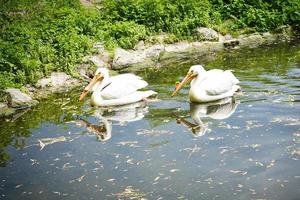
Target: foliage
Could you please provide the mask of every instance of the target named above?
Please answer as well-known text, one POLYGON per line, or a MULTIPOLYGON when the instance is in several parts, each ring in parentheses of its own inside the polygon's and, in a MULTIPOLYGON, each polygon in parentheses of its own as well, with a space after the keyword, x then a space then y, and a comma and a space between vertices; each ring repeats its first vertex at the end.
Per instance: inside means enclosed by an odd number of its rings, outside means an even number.
POLYGON ((165 32, 171 33, 177 35, 178 37, 191 36, 194 29, 198 26, 203 25, 207 25, 209 21, 210 4, 208 0, 197 1, 195 0, 148 0, 104 0, 104 7, 103 11, 105 19, 113 22, 118 21, 133 21, 138 24, 144 25, 147 29, 148 34, 156 33, 165 32))
POLYGON ((230 28, 235 30, 248 27, 252 28, 256 31, 266 31, 274 29, 279 26, 287 24, 299 24, 300 20, 300 1, 296 0, 249 0, 211 0, 212 4, 214 8, 217 12, 221 13, 223 20, 230 19, 234 20, 234 25, 230 28))
POLYGON ((125 48, 133 48, 139 40, 152 41, 160 40, 158 35, 165 35, 163 42, 172 42, 180 40, 195 40, 194 29, 200 26, 208 26, 224 33, 235 33, 242 29, 250 31, 268 31, 286 24, 296 25, 300 23, 300 0, 294 0, 176 0, 104 0, 99 8, 90 7, 85 9, 78 0, 11 0, 1 2, 0 11, 0 90, 9 87, 20 87, 25 84, 34 84, 37 79, 47 75, 53 71, 63 71, 72 74, 77 63, 81 62, 81 58, 92 51, 92 44, 97 41, 103 42, 107 48, 112 49, 118 46, 125 48))

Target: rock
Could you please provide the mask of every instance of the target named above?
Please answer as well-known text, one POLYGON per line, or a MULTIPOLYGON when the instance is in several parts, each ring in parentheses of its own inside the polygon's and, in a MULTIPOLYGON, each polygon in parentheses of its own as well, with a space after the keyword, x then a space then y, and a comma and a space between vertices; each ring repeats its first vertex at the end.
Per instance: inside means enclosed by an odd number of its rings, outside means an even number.
POLYGON ((36 86, 37 88, 41 88, 50 87, 51 85, 51 79, 49 78, 43 78, 37 81, 36 86))
POLYGON ((129 67, 131 65, 141 63, 145 61, 146 57, 146 55, 144 51, 127 51, 123 49, 119 48, 118 47, 115 51, 114 59, 113 60, 112 69, 121 69, 129 67))
POLYGON ((185 42, 179 42, 181 43, 170 44, 165 46, 165 52, 181 52, 185 51, 192 46, 189 43, 185 42))
POLYGON ((232 40, 223 41, 225 42, 223 43, 225 48, 230 49, 237 48, 238 47, 240 42, 238 42, 240 41, 236 39, 232 39, 232 40))
POLYGON ((77 72, 84 78, 88 80, 90 80, 94 75, 93 71, 90 69, 90 65, 88 64, 81 64, 77 66, 77 72))
POLYGON ((57 87, 65 85, 65 83, 69 78, 70 80, 71 76, 66 74, 67 73, 61 72, 52 72, 51 74, 51 78, 50 76, 52 86, 57 87))
POLYGON ((34 100, 28 95, 24 93, 23 93, 18 89, 13 88, 10 88, 5 90, 5 91, 8 95, 8 104, 9 106, 14 108, 17 107, 21 107, 25 106, 26 107, 30 107, 35 105, 39 102, 35 100, 34 100))
POLYGON ((148 38, 148 41, 151 43, 158 44, 162 44, 166 43, 166 42, 171 40, 171 35, 165 34, 167 33, 162 33, 162 34, 151 36, 148 38))
POLYGON ((97 56, 90 56, 89 59, 96 67, 106 67, 107 66, 105 62, 97 56))
POLYGON ((227 34, 223 36, 224 35, 219 34, 219 42, 224 42, 230 40, 232 40, 233 39, 231 35, 229 34, 227 34))
POLYGON ((63 72, 52 72, 50 77, 48 78, 43 78, 39 80, 38 81, 36 85, 38 87, 42 89, 51 89, 52 92, 55 92, 62 88, 65 88, 72 87, 79 82, 77 79, 75 79, 63 72))
POLYGON ((155 45, 151 46, 145 49, 144 51, 146 55, 146 57, 151 57, 158 58, 160 53, 165 50, 165 49, 164 45, 155 45))
POLYGON ((6 107, 4 108, 0 108, 0 117, 8 117, 16 113, 16 109, 14 108, 10 108, 6 107))
POLYGON ((238 38, 239 44, 241 47, 245 47, 254 48, 262 44, 263 44, 264 41, 261 35, 257 34, 252 34, 254 35, 245 36, 243 35, 238 38))
POLYGON ((8 107, 6 103, 0 103, 0 109, 3 109, 8 107))
POLYGON ((277 36, 268 32, 264 32, 266 33, 262 33, 262 38, 263 38, 265 43, 268 44, 272 44, 278 39, 277 36))
POLYGON ((137 50, 144 50, 145 49, 145 45, 144 41, 140 41, 135 45, 134 49, 137 50))
POLYGON ((220 51, 224 49, 224 46, 222 42, 193 42, 192 44, 193 50, 191 51, 195 51, 203 55, 204 54, 220 51))
POLYGON ((224 37, 225 41, 230 40, 234 39, 233 38, 230 34, 226 34, 224 37))
POLYGON ((214 30, 210 28, 202 27, 200 27, 196 29, 196 34, 199 38, 200 40, 213 41, 219 41, 219 34, 214 30))

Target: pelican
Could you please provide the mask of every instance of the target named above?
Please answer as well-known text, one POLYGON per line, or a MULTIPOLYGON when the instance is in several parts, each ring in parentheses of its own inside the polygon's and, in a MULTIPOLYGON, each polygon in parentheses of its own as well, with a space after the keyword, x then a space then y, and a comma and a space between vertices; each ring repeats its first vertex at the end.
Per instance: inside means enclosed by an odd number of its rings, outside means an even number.
POLYGON ((187 83, 191 82, 191 86, 190 88, 189 95, 190 101, 198 103, 216 101, 228 97, 233 96, 235 92, 236 92, 241 88, 237 85, 239 81, 233 74, 231 70, 224 71, 219 69, 215 69, 207 71, 204 69, 202 65, 193 65, 189 70, 186 76, 180 83, 176 84, 176 88, 172 95, 175 96, 180 89, 187 83))
POLYGON ((145 81, 142 78, 133 74, 128 73, 110 77, 108 69, 104 68, 97 68, 95 75, 88 85, 86 86, 84 90, 80 96, 79 100, 81 100, 87 95, 89 91, 93 92, 91 99, 91 104, 97 106, 115 106, 129 104, 137 102, 147 98, 158 93, 151 90, 145 91, 137 91, 147 86, 149 84, 145 81))
POLYGON ((208 130, 208 126, 203 123, 201 119, 204 118, 209 118, 218 120, 222 120, 230 117, 235 111, 238 105, 238 104, 232 97, 228 97, 214 102, 204 103, 190 103, 190 114, 192 118, 195 123, 192 123, 187 120, 183 118, 180 118, 176 119, 177 123, 182 124, 190 129, 194 135, 196 137, 205 135, 206 131, 208 130))

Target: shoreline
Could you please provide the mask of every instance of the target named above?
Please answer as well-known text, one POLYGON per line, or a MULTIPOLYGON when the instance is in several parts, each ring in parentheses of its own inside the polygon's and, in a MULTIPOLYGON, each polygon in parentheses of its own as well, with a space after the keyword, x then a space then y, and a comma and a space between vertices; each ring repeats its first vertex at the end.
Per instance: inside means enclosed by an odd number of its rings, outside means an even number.
MULTIPOLYGON (((115 72, 134 72, 141 69, 158 67, 171 64, 183 59, 187 59, 191 57, 200 57, 228 50, 232 50, 246 48, 256 48, 260 46, 276 44, 276 43, 296 40, 298 35, 292 31, 290 26, 284 26, 280 33, 255 33, 247 35, 241 35, 236 38, 221 35, 219 32, 212 42, 209 37, 202 41, 192 42, 187 42, 183 41, 171 44, 145 44, 141 40, 133 50, 126 50, 119 48, 115 49, 113 57, 109 54, 101 43, 96 43, 93 48, 97 50, 97 54, 86 56, 82 59, 83 63, 77 66, 78 77, 72 77, 63 72, 52 72, 50 77, 39 79, 35 85, 25 85, 22 90, 14 88, 9 88, 4 91, 5 95, 0 104, 0 118, 5 118, 17 114, 22 110, 31 108, 37 105, 41 101, 46 98, 51 94, 65 92, 84 85, 93 74, 93 68, 105 67, 115 72)), ((211 29, 209 31, 215 31, 211 29)))

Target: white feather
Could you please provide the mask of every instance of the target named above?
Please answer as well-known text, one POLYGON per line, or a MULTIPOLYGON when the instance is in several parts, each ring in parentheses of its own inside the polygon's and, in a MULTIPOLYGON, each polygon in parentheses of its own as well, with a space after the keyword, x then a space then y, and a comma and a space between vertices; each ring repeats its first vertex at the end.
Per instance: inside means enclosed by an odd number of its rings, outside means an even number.
POLYGON ((102 73, 104 78, 103 78, 102 82, 97 84, 94 89, 92 94, 91 103, 98 106, 115 106, 129 104, 137 102, 149 97, 158 93, 150 90, 148 91, 137 91, 140 89, 145 88, 148 84, 146 81, 142 80, 142 78, 133 74, 123 74, 111 77, 109 77, 108 71, 103 69, 104 68, 99 68, 95 73, 102 73))
POLYGON ((193 102, 207 102, 214 101, 228 97, 233 96, 235 92, 239 89, 238 85, 239 81, 233 74, 230 70, 222 71, 224 70, 216 69, 206 71, 201 65, 191 66, 190 70, 197 74, 196 78, 191 82, 191 88, 189 94, 190 100, 193 102))

